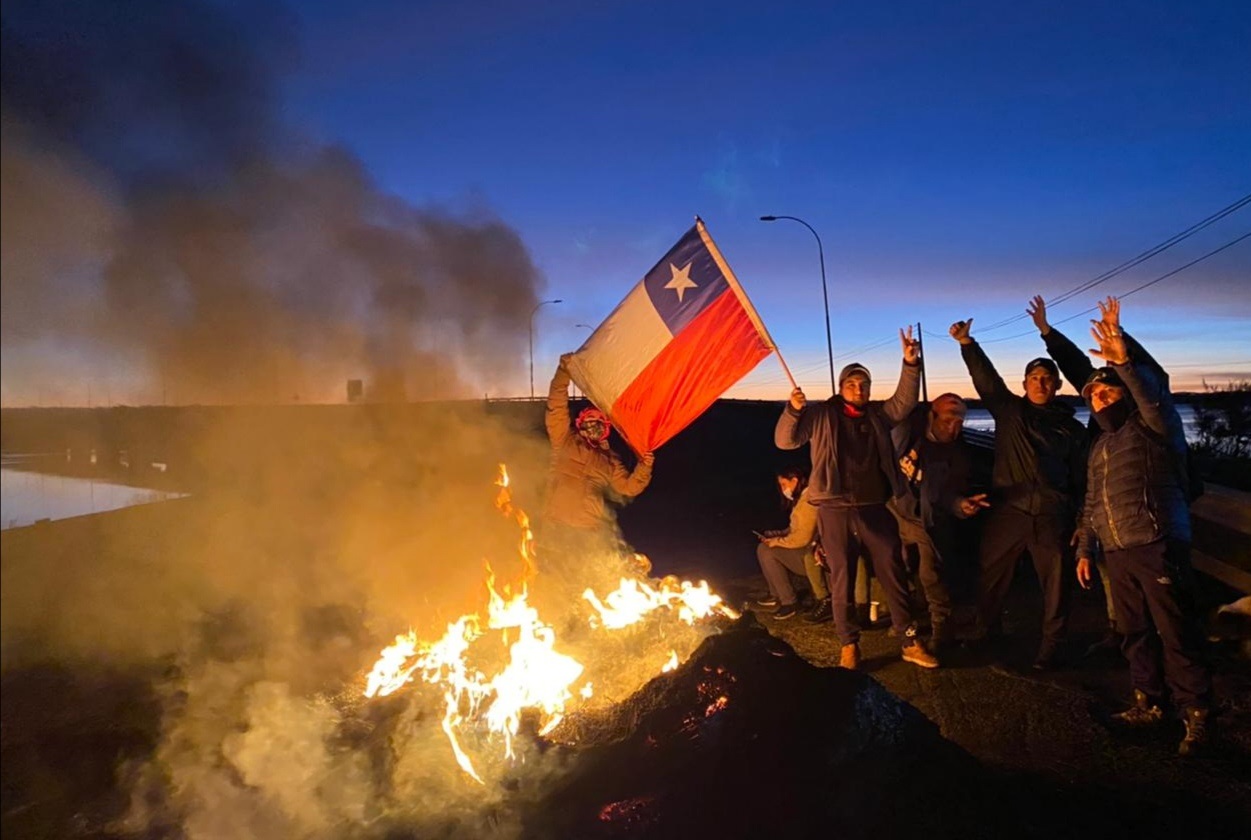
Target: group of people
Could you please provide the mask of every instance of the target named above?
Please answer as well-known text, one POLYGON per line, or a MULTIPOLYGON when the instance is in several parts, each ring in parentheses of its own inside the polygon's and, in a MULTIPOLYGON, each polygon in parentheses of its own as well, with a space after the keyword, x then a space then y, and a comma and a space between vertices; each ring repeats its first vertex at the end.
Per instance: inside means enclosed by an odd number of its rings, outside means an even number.
POLYGON ((1028 551, 1043 592, 1042 640, 1033 666, 1040 671, 1054 667, 1067 630, 1069 582, 1089 588, 1098 569, 1130 669, 1134 700, 1129 709, 1114 716, 1122 725, 1144 726, 1162 722, 1167 699, 1182 716, 1187 731, 1178 751, 1188 755, 1205 742, 1211 680, 1202 658, 1190 563, 1189 480, 1183 426, 1161 366, 1120 327, 1120 303, 1113 297, 1099 303, 1101 319, 1091 322, 1098 368, 1073 342, 1048 323, 1043 298, 1035 296, 1028 308, 1049 353, 1026 364, 1022 396, 1012 393, 972 334, 972 318, 950 326, 978 395, 996 422, 991 492, 971 493, 969 457, 959 437, 967 409, 960 396, 946 394, 919 406, 920 352, 910 330, 900 332, 904 363, 895 393, 885 401, 871 401, 872 374, 861 364, 847 365, 838 376, 838 394, 814 405, 795 387, 775 427, 775 445, 787 451, 810 445, 811 475, 793 470, 778 475, 780 489, 794 498, 789 529, 762 535, 757 554, 770 594, 760 602, 776 606, 775 619, 794 616, 798 602, 789 573, 807 575, 817 601, 812 620, 830 613, 841 644, 839 666, 859 667, 861 622, 855 609, 858 560, 870 567, 881 585, 904 661, 926 668, 939 667, 938 655, 951 640, 952 602, 944 560, 955 555, 956 522, 988 508, 978 549, 975 642, 990 642, 1003 633, 1001 615, 1019 558, 1028 551), (919 636, 909 593, 905 546, 915 546, 919 580, 930 610, 931 632, 928 644, 919 636), (1088 427, 1077 421, 1072 407, 1056 398, 1064 372, 1091 408, 1088 427))
MULTIPOLYGON (((784 531, 761 533, 758 555, 776 620, 795 616, 799 601, 790 575, 806 577, 817 601, 814 620, 832 620, 840 643, 839 666, 858 669, 863 618, 855 608, 859 564, 870 567, 883 592, 903 660, 926 669, 939 667, 938 655, 953 639, 948 560, 956 555, 958 522, 986 511, 978 553, 974 641, 992 641, 1003 632, 1001 616, 1018 560, 1028 551, 1043 591, 1042 641, 1033 665, 1041 671, 1053 667, 1067 628, 1070 581, 1089 588, 1097 569, 1130 667, 1134 704, 1114 717, 1129 727, 1160 723, 1169 701, 1185 721, 1186 733, 1178 751, 1189 755, 1205 741, 1211 681, 1203 660, 1192 586, 1186 441, 1161 365, 1121 329, 1119 302, 1112 297, 1100 303, 1101 318, 1091 324, 1099 367, 1047 320, 1043 299, 1036 296, 1027 307, 1049 354, 1025 365, 1022 396, 1011 391, 972 334, 972 318, 950 326, 978 395, 995 420, 994 462, 989 493, 972 493, 969 456, 960 435, 968 406, 954 393, 920 405, 920 343, 909 328, 900 331, 902 366, 896 390, 887 401, 871 400, 872 373, 860 363, 846 366, 838 376, 838 393, 822 403, 810 404, 801 388, 794 388, 775 427, 775 444, 784 451, 810 446, 811 470, 789 469, 778 474, 778 489, 790 501, 790 522, 784 531), (913 547, 932 630, 927 644, 914 619, 904 547, 913 547), (1084 427, 1069 404, 1056 398, 1062 374, 1079 387, 1092 416, 1084 427)), ((592 406, 571 420, 568 404, 569 375, 564 357, 549 390, 546 417, 553 453, 541 537, 547 562, 599 554, 628 557, 616 540, 604 497, 636 497, 650 482, 655 456, 643 452, 632 471, 608 447, 611 419, 592 406)))

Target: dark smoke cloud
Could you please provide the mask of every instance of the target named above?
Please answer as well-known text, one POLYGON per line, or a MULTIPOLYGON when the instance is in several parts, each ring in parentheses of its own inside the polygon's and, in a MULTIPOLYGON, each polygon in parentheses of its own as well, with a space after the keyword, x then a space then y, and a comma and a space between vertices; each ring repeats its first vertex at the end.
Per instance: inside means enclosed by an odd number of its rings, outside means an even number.
POLYGON ((337 147, 311 147, 278 117, 276 75, 295 61, 293 24, 277 7, 250 5, 236 16, 210 3, 84 2, 12 2, 3 7, 3 272, 4 398, 9 403, 32 401, 36 381, 41 394, 82 402, 83 384, 105 369, 131 385, 118 390, 134 402, 255 402, 342 400, 345 379, 364 378, 369 395, 381 400, 456 395, 500 388, 520 367, 520 352, 541 279, 517 234, 484 209, 458 216, 413 206, 378 189, 353 155, 337 147))

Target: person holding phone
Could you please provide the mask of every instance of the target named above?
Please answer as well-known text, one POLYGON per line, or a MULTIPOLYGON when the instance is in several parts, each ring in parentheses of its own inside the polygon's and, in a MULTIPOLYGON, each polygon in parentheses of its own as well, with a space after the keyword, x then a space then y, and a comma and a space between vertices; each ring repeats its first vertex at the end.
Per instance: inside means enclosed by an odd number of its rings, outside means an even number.
POLYGON ((824 571, 817 563, 814 549, 816 540, 817 510, 808 500, 808 471, 799 467, 788 467, 778 472, 776 478, 779 491, 790 514, 788 527, 783 531, 763 532, 753 531, 759 540, 757 558, 769 589, 768 596, 757 601, 763 607, 776 607, 773 616, 776 620, 787 620, 795 615, 799 608, 798 597, 790 578, 791 574, 807 577, 816 602, 808 618, 815 623, 832 620, 832 609, 824 571))

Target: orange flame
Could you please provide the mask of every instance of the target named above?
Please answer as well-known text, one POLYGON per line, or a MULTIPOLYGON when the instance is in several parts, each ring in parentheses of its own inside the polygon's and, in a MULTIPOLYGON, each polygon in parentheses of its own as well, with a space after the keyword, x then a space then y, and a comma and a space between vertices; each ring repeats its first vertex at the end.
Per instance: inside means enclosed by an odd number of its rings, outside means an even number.
MULTIPOLYGON (((515 760, 514 742, 525 709, 538 711, 540 735, 549 734, 564 718, 569 704, 588 700, 595 694, 588 680, 575 690, 574 685, 584 673, 584 665, 558 650, 555 629, 541 619, 536 608, 527 603, 528 583, 537 572, 534 538, 526 514, 513 504, 506 467, 501 463, 496 504, 501 513, 516 520, 522 533, 519 546, 524 571, 515 596, 507 584, 500 593, 488 563, 486 585, 488 597, 485 630, 477 614, 468 614, 449 624, 442 638, 434 642, 421 641, 413 630, 396 637, 395 643, 383 650, 366 679, 365 697, 387 696, 417 679, 441 689, 446 707, 441 724, 458 764, 472 779, 484 783, 459 740, 466 727, 480 727, 503 740, 503 753, 506 759, 515 760), (468 665, 467 654, 493 642, 506 653, 506 664, 491 677, 468 665)), ((619 587, 600 599, 588 588, 583 597, 597 611, 590 619, 591 629, 614 630, 630 626, 659 611, 689 625, 714 615, 739 618, 702 580, 697 584, 670 578, 654 582, 622 578, 619 587)), ((671 671, 680 665, 679 653, 674 649, 660 671, 671 671)), ((651 569, 639 564, 642 575, 651 569)))

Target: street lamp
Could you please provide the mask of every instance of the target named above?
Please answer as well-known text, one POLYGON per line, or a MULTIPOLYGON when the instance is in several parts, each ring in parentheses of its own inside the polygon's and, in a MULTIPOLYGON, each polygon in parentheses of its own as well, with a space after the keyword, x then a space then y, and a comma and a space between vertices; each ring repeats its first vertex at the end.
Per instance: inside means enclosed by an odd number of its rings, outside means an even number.
POLYGON ((558 304, 564 302, 560 299, 553 299, 539 302, 532 310, 530 314, 529 327, 529 355, 530 363, 529 367, 530 379, 530 398, 534 399, 534 321, 535 315, 542 306, 548 304, 558 304))
POLYGON ((778 216, 770 215, 760 216, 760 221, 769 222, 780 220, 789 220, 799 223, 808 229, 816 239, 818 247, 825 311, 825 323, 827 338, 827 350, 832 393, 838 394, 835 376, 830 323, 830 316, 827 285, 822 243, 820 237, 812 226, 798 217, 783 215, 778 216))

